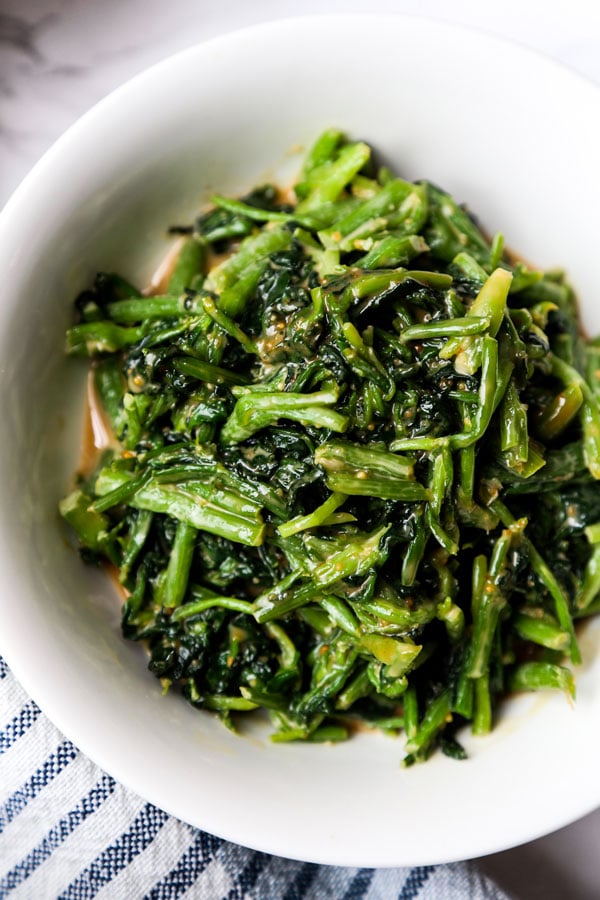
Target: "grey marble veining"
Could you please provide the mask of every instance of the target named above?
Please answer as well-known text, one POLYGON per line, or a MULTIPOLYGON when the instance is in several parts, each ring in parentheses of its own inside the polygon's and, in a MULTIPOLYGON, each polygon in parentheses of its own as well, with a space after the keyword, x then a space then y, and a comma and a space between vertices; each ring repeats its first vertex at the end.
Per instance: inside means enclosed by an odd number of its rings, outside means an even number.
MULTIPOLYGON (((132 75, 176 51, 229 30, 279 17, 318 12, 398 12, 433 16, 496 33, 546 53, 600 84, 600 5, 592 0, 505 0, 497 5, 471 0, 355 0, 169 0, 0 0, 0 206, 53 141, 92 105, 132 75)), ((498 854, 482 862, 486 871, 517 898, 553 900, 592 900, 600 896, 600 856, 596 850, 600 835, 600 811, 559 832, 516 850, 498 854)), ((549 140, 554 127, 560 128, 560 109, 554 122, 548 122, 549 140)), ((567 171, 556 177, 572 177, 567 171)))
POLYGON ((399 12, 435 16, 476 27, 515 39, 556 57, 600 83, 600 7, 585 0, 551 0, 543 4, 535 0, 506 0, 501 4, 485 4, 472 0, 454 0, 451 9, 446 0, 299 0, 220 0, 4 0, 0 0, 0 203, 4 202, 32 165, 62 132, 92 105, 125 80, 151 64, 180 49, 232 29, 278 17, 319 12, 399 12))

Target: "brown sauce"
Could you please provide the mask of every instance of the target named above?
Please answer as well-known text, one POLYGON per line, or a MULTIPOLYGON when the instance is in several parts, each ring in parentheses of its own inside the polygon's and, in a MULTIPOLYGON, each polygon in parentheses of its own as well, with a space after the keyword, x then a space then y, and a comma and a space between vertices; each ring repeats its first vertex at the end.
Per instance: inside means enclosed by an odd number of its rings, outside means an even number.
POLYGON ((150 296, 163 294, 167 292, 168 283, 170 278, 178 256, 185 239, 181 237, 171 246, 156 269, 151 277, 149 285, 141 292, 146 296, 150 296))

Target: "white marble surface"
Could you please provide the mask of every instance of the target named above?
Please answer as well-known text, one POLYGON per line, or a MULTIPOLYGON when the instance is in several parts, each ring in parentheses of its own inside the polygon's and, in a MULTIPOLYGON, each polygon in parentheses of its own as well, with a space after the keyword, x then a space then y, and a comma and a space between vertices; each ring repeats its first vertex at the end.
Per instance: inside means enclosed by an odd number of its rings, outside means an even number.
MULTIPOLYGON (((499 34, 554 57, 600 85, 600 5, 594 0, 507 0, 494 4, 469 0, 353 0, 167 0, 0 0, 0 201, 1 205, 46 149, 81 114, 120 83, 156 61, 184 47, 235 28, 280 17, 312 13, 353 11, 399 12, 440 18, 499 34)), ((600 810, 546 838, 481 860, 481 867, 517 900, 597 900, 600 894, 600 810)), ((560 791, 560 772, 549 790, 560 791)))

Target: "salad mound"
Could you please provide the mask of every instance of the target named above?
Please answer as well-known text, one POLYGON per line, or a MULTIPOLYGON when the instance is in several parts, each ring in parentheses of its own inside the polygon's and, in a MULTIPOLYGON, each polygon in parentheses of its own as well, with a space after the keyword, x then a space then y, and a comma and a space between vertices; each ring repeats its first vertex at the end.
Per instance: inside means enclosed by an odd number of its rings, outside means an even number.
POLYGON ((147 643, 150 667, 166 688, 175 684, 194 706, 215 711, 230 728, 248 711, 266 709, 277 741, 346 739, 359 722, 405 736, 405 764, 426 759, 436 747, 458 759, 465 755, 456 733, 467 724, 478 734, 491 730, 499 703, 512 690, 558 689, 574 697, 573 665, 581 661, 574 624, 600 609, 600 342, 583 339, 574 293, 560 271, 540 272, 507 255, 500 233, 489 240, 467 210, 429 181, 409 182, 376 165, 370 146, 329 128, 312 145, 291 193, 268 184, 239 199, 218 195, 193 225, 173 227, 181 243, 163 294, 146 295, 119 275, 102 273, 76 300, 76 322, 67 333, 68 353, 91 357, 91 379, 112 438, 59 507, 78 538, 84 560, 112 564, 125 593, 121 625, 126 638, 147 643))

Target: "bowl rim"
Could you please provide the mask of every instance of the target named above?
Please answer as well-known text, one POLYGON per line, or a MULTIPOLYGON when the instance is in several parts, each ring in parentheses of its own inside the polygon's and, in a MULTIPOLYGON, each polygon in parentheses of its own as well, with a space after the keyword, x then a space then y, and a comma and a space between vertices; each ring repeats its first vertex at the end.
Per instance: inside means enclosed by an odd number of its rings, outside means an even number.
MULTIPOLYGON (((449 33, 475 36, 502 52, 511 52, 534 58, 587 89, 592 88, 598 101, 600 97, 598 86, 575 70, 560 63, 546 54, 513 40, 502 38, 481 29, 457 24, 426 16, 406 15, 402 13, 339 13, 313 14, 284 17, 239 28, 194 44, 169 55, 138 72, 99 100, 70 126, 45 152, 17 187, 0 212, 0 229, 9 228, 11 218, 18 213, 22 204, 30 204, 30 197, 55 162, 81 132, 85 132, 96 117, 117 104, 149 76, 171 67, 175 61, 181 61, 212 48, 226 47, 233 42, 272 30, 290 31, 297 25, 336 23, 340 20, 359 23, 365 20, 392 23, 407 22, 449 33)), ((7 643, 0 650, 17 679, 51 721, 87 755, 127 787, 146 796, 149 791, 141 791, 138 784, 115 773, 116 761, 100 758, 87 737, 81 739, 77 734, 75 717, 57 703, 51 689, 31 680, 26 661, 7 643)), ((536 838, 590 812, 598 806, 598 800, 590 793, 586 803, 582 803, 568 818, 558 817, 551 825, 504 843, 501 847, 482 844, 475 849, 478 856, 495 852, 536 838)), ((458 858, 454 855, 433 860, 426 853, 412 864, 453 861, 458 858)), ((261 844, 256 849, 281 855, 281 848, 261 844)), ((227 840, 241 842, 238 834, 218 833, 227 840)), ((173 815, 179 815, 162 800, 158 805, 173 815)), ((375 861, 374 865, 399 865, 393 861, 375 861)), ((335 860, 334 864, 350 865, 349 861, 335 860)), ((313 859, 317 862, 329 863, 330 859, 313 859)), ((0 631, 0 646, 5 641, 0 631)), ((297 859, 307 859, 302 853, 297 859)))
POLYGON ((162 67, 168 68, 177 60, 184 59, 186 55, 192 56, 202 50, 227 44, 231 41, 274 28, 293 28, 296 24, 336 22, 340 20, 355 21, 406 22, 473 36, 502 48, 516 50, 526 55, 536 57, 544 64, 592 89, 600 91, 600 85, 571 65, 557 59, 541 49, 533 47, 513 37, 501 36, 485 27, 464 23, 452 22, 442 17, 402 12, 352 12, 335 11, 324 13, 283 14, 279 17, 241 26, 199 41, 168 54, 128 77, 97 100, 74 120, 43 152, 12 191, 0 211, 0 226, 4 224, 3 220, 12 214, 13 207, 22 202, 21 198, 44 170, 68 142, 107 106, 111 105, 152 73, 159 72, 162 67))

